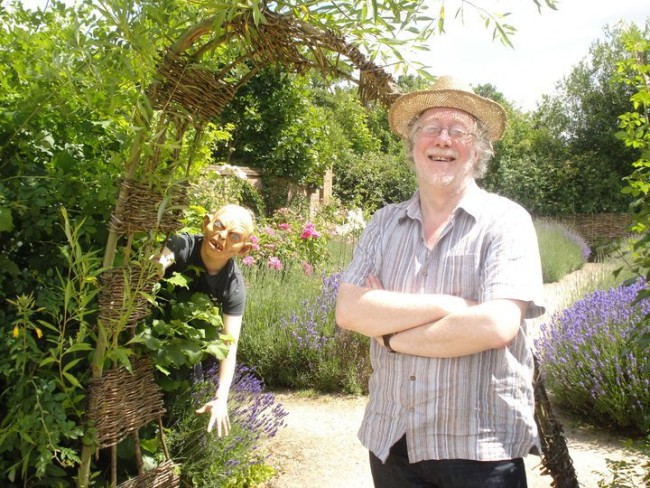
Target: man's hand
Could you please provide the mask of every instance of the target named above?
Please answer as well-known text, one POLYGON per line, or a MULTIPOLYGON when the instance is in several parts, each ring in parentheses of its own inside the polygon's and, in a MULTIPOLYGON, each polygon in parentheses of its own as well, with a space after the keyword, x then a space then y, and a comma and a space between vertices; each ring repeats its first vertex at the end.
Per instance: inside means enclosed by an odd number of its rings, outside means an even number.
POLYGON ((210 413, 210 418, 208 424, 207 431, 211 432, 216 423, 217 435, 219 437, 228 435, 230 431, 230 424, 227 407, 227 398, 218 398, 209 402, 208 402, 200 408, 196 410, 196 414, 210 413))

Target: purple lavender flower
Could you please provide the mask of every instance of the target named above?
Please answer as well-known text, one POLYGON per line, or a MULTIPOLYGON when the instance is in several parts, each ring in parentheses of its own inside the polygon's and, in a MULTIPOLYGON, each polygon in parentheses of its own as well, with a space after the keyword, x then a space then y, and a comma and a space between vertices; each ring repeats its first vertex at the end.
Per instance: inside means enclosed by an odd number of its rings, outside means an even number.
POLYGON ((636 339, 650 330, 646 317, 650 311, 650 299, 637 300, 638 292, 647 286, 640 280, 633 285, 593 292, 567 309, 555 315, 550 322, 541 326, 541 335, 536 345, 549 387, 563 403, 577 412, 624 427, 634 427, 645 433, 650 427, 650 391, 647 386, 650 375, 650 359, 636 339))

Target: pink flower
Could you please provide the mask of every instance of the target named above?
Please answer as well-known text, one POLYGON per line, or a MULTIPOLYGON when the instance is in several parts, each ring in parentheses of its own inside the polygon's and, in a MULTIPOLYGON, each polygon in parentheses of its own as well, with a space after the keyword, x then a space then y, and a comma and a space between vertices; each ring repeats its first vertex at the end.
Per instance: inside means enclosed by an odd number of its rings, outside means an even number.
POLYGON ((259 250, 260 248, 259 244, 259 240, 255 235, 251 235, 250 237, 250 241, 253 250, 259 250))
POLYGON ((267 264, 270 269, 281 270, 283 269, 283 265, 279 258, 275 257, 276 256, 273 256, 269 257, 268 262, 267 264))
POLYGON ((316 232, 315 225, 312 223, 306 223, 303 229, 303 232, 300 239, 317 238, 321 236, 321 235, 317 230, 316 232))
POLYGON ((313 272, 313 266, 309 263, 305 261, 305 262, 302 263, 302 266, 304 274, 308 276, 311 276, 313 272))
POLYGON ((282 223, 278 225, 278 228, 283 231, 290 231, 291 229, 290 225, 287 223, 282 223))
POLYGON ((255 260, 252 256, 246 256, 242 259, 242 263, 247 266, 250 266, 254 264, 255 260))

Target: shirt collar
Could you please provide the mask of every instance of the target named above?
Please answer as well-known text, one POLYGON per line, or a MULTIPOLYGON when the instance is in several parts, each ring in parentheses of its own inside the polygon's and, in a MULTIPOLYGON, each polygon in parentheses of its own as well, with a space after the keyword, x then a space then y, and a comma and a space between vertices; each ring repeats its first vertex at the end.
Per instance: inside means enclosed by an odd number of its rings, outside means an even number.
MULTIPOLYGON (((477 219, 482 210, 484 203, 483 197, 486 192, 477 186, 476 181, 471 181, 464 195, 454 211, 454 215, 460 210, 462 210, 474 218, 477 219)), ((409 218, 422 221, 422 214, 420 206, 420 192, 418 188, 411 198, 405 202, 404 212, 401 218, 409 218)))

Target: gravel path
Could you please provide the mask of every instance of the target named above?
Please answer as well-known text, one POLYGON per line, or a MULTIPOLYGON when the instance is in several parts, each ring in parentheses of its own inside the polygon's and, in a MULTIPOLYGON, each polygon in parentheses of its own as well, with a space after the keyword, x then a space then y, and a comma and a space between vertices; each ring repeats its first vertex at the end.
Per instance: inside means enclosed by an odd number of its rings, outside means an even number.
MULTIPOLYGON (((356 436, 363 414, 366 402, 366 397, 312 394, 276 393, 277 399, 289 413, 286 419, 287 425, 265 446, 270 454, 269 463, 277 469, 279 475, 265 484, 264 488, 369 488, 373 486, 369 468, 367 450, 361 446, 356 436)), ((625 448, 625 438, 583 426, 556 411, 563 425, 572 459, 581 485, 587 488, 597 488, 598 482, 608 474, 607 460, 629 460, 640 459, 636 453, 625 448)), ((568 276, 562 282, 544 286, 548 309, 547 315, 535 321, 531 336, 539 324, 544 322, 552 312, 564 306, 570 294, 568 290, 587 273, 602 273, 595 265, 587 265, 583 270, 568 276)), ((530 456, 526 458, 529 488, 547 488, 551 486, 551 477, 541 473, 540 457, 530 456)), ((639 470, 639 480, 643 473, 639 470)), ((644 486, 638 481, 638 487, 644 486)))
MULTIPOLYGON (((267 444, 270 454, 269 462, 278 470, 279 475, 266 484, 265 488, 373 488, 368 462, 368 453, 355 436, 361 422, 366 401, 366 397, 319 395, 303 396, 293 393, 278 393, 277 399, 289 413, 286 426, 267 444)), ((606 460, 638 459, 638 455, 624 447, 625 438, 583 427, 558 414, 563 425, 574 465, 581 485, 587 488, 596 488, 600 479, 608 472, 606 460)), ((526 462, 529 488, 548 488, 551 484, 551 477, 541 473, 539 456, 528 456, 526 462)), ((639 470, 639 480, 642 474, 639 470)))

